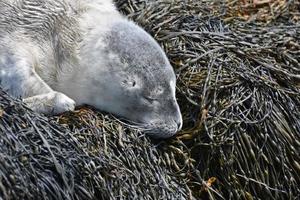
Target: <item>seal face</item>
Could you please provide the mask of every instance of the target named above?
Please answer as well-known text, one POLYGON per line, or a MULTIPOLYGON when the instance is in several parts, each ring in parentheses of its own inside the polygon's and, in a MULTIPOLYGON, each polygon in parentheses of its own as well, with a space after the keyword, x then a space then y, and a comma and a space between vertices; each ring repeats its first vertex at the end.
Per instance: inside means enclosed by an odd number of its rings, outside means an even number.
POLYGON ((69 110, 73 110, 75 105, 88 104, 104 111, 112 113, 125 118, 140 127, 149 135, 160 138, 166 138, 175 134, 182 127, 182 119, 179 107, 176 100, 175 94, 176 76, 163 50, 151 36, 137 25, 120 15, 109 0, 82 1, 32 0, 22 0, 16 4, 9 0, 0 0, 4 9, 0 10, 0 17, 6 16, 6 21, 0 20, 0 32, 6 36, 0 36, 0 75, 1 87, 17 97, 21 96, 28 105, 36 111, 48 114, 55 114, 69 110), (18 6, 21 5, 18 12, 13 14, 21 17, 20 21, 15 21, 15 25, 7 27, 7 22, 15 20, 7 16, 7 10, 18 6), (29 23, 28 19, 37 19, 38 23, 29 23), (47 25, 41 30, 41 24, 47 25), (22 20, 28 24, 22 25, 22 20), (55 15, 55 10, 60 14, 55 15), (73 25, 68 27, 68 23, 73 25))
POLYGON ((160 47, 149 34, 131 22, 125 21, 114 24, 111 29, 104 37, 105 44, 106 48, 97 57, 103 56, 104 62, 98 63, 102 70, 93 70, 100 72, 96 77, 102 80, 102 83, 94 83, 102 88, 95 88, 93 94, 100 93, 94 98, 87 98, 88 104, 95 105, 110 112, 115 113, 141 125, 145 129, 147 133, 155 137, 170 137, 180 130, 182 125, 182 120, 179 108, 175 96, 175 87, 176 79, 175 74, 165 54, 160 47), (88 101, 93 99, 93 102, 88 101))
POLYGON ((135 25, 126 23, 120 23, 115 25, 110 36, 110 45, 113 52, 120 57, 123 64, 123 66, 129 66, 124 69, 125 76, 121 77, 123 88, 127 95, 132 96, 131 101, 131 107, 127 107, 127 113, 132 115, 132 120, 139 121, 145 125, 148 133, 156 137, 169 137, 181 129, 182 123, 182 119, 175 95, 176 79, 174 72, 165 54, 157 43, 145 32, 135 25), (127 41, 130 41, 129 46, 127 41))

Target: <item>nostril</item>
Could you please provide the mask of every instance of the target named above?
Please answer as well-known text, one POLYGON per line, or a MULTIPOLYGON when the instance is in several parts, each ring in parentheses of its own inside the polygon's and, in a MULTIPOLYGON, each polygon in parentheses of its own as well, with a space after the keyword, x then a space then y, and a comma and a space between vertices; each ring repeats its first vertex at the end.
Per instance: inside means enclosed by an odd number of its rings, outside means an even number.
POLYGON ((182 121, 178 121, 176 122, 177 126, 177 131, 180 131, 182 127, 182 121))

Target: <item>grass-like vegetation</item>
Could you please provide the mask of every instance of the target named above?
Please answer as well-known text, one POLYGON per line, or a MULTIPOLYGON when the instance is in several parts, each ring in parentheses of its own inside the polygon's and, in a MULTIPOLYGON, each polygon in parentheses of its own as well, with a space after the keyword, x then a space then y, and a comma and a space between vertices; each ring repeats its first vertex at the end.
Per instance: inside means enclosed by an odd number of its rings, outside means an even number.
POLYGON ((0 196, 5 199, 177 199, 298 199, 300 192, 300 160, 299 156, 300 142, 300 44, 299 5, 298 1, 272 0, 255 1, 241 0, 230 1, 166 0, 120 0, 116 2, 121 11, 142 26, 157 39, 166 52, 177 74, 177 95, 184 118, 184 129, 174 137, 167 140, 159 141, 152 140, 139 131, 131 128, 110 115, 88 108, 79 108, 74 112, 51 118, 44 117, 30 111, 18 100, 14 100, 3 92, 0 93, 0 196))

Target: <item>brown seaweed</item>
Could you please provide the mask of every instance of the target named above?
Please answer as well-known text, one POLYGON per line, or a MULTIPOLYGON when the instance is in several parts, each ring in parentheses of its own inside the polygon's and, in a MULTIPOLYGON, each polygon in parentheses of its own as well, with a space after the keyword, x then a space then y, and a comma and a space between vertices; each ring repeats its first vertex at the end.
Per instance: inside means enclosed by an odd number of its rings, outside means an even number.
POLYGON ((20 101, 11 98, 3 92, 0 93, 0 196, 5 199, 249 199, 298 199, 300 192, 300 47, 299 2, 282 0, 257 3, 258 1, 235 1, 157 0, 118 0, 117 4, 120 10, 142 26, 154 36, 165 50, 175 69, 177 76, 177 95, 184 118, 184 128, 176 137, 162 141, 152 140, 139 131, 132 128, 110 115, 88 108, 79 108, 74 112, 51 118, 44 117, 30 111, 20 101))

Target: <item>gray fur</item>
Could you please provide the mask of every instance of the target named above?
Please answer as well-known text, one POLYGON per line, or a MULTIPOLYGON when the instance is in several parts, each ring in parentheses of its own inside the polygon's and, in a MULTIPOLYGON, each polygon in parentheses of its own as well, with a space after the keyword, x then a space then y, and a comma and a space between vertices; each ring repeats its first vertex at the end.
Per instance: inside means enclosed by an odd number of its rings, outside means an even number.
POLYGON ((104 111, 110 112, 126 118, 142 127, 148 133, 156 137, 168 137, 173 135, 181 128, 182 120, 180 112, 175 96, 175 87, 176 79, 172 68, 165 54, 153 38, 139 27, 119 14, 110 0, 0 0, 0 86, 16 97, 22 97, 29 106, 38 112, 49 114, 55 114, 74 109, 75 105, 89 104, 104 111))

